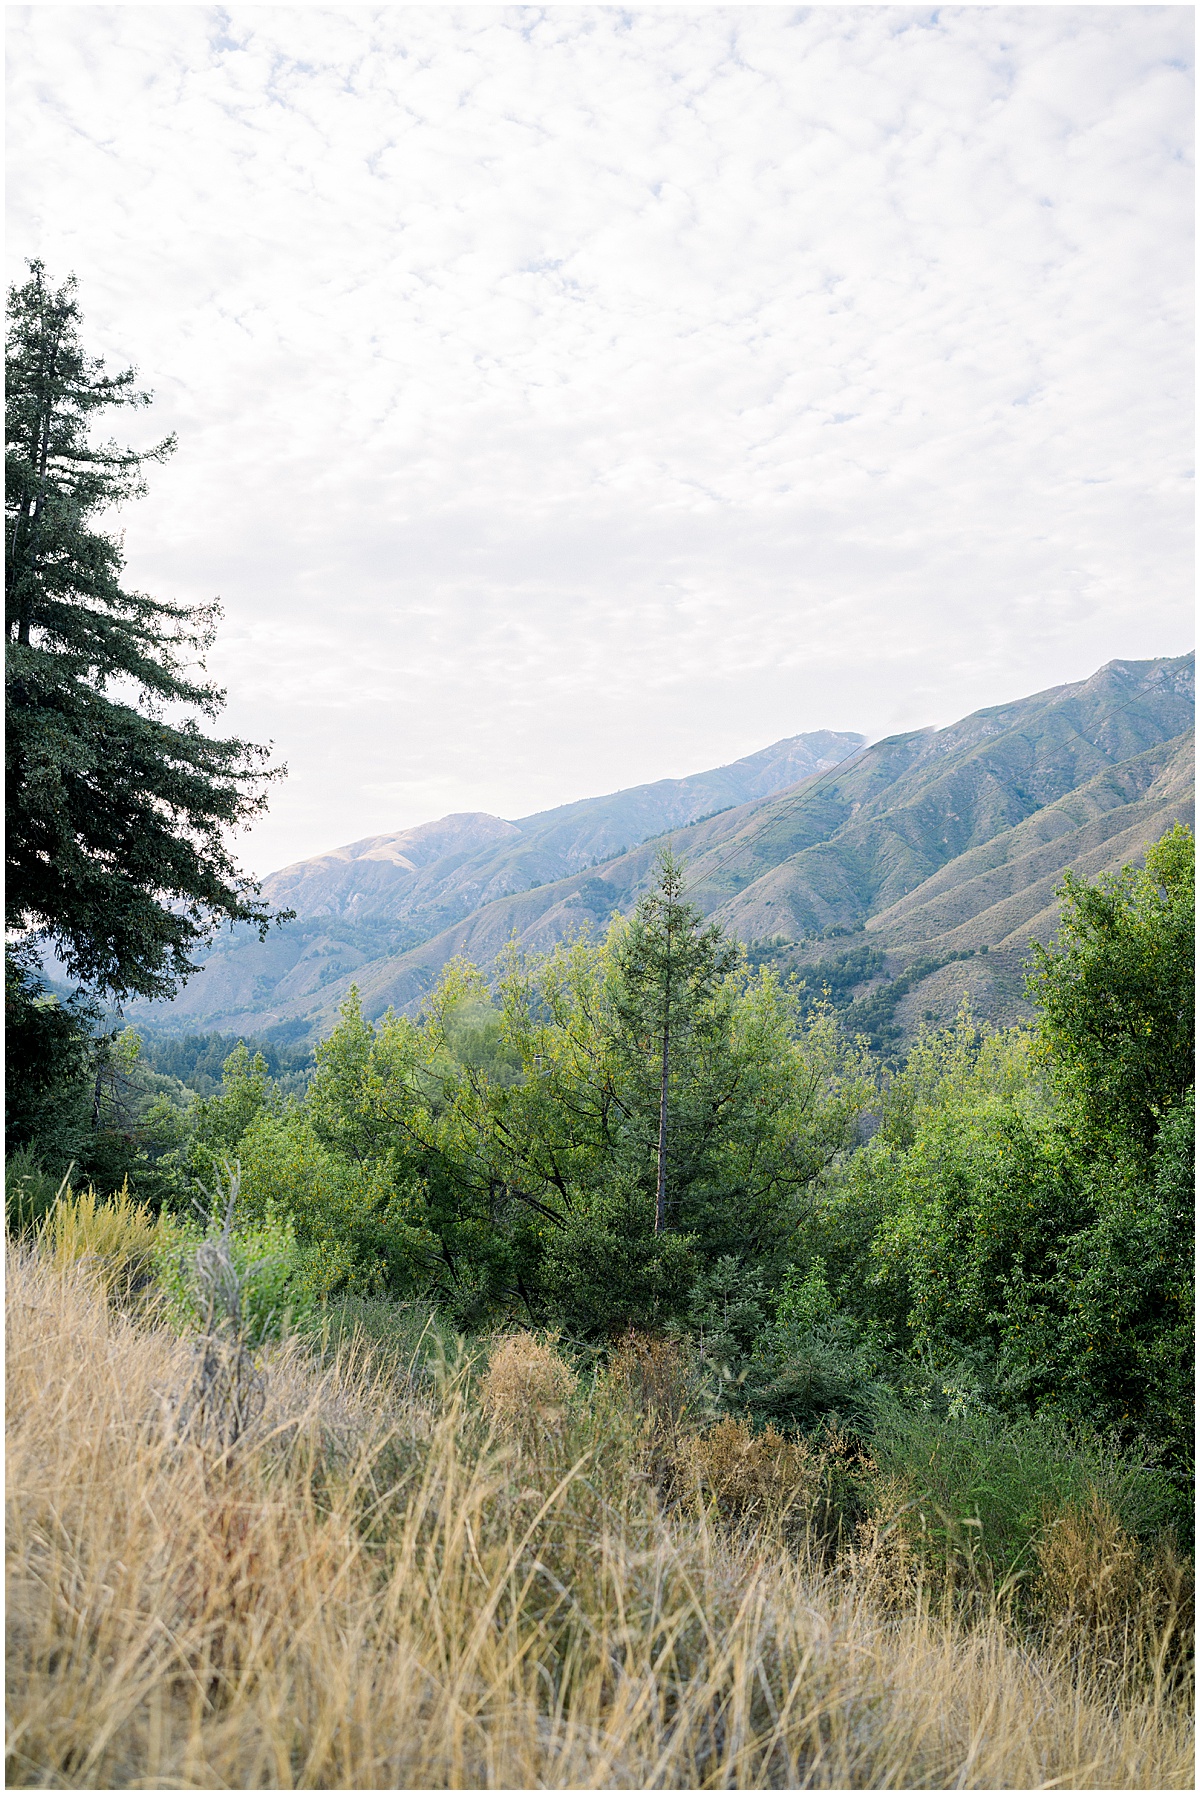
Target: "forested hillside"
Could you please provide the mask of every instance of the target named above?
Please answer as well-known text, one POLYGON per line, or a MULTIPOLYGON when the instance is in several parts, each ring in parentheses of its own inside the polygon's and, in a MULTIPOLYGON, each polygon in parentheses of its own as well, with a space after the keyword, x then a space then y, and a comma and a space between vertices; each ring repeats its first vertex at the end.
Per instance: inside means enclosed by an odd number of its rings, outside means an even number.
MULTIPOLYGON (((687 860, 692 900, 745 942, 766 946, 778 968, 799 973, 829 955, 823 941, 858 929, 877 952, 865 983, 909 977, 901 1019, 906 1039, 927 1008, 944 1020, 971 987, 980 1013, 1005 1021, 1025 1012, 1020 967, 1030 937, 1047 938, 1056 913, 1055 887, 1068 866, 1088 876, 1119 867, 1177 821, 1191 819, 1194 803, 1194 656, 1174 660, 1111 663, 1087 680, 974 714, 945 729, 913 732, 872 745, 840 767, 671 831, 675 851, 687 860), (951 957, 988 949, 989 969, 950 976, 951 957)), ((459 953, 490 967, 512 938, 531 950, 604 926, 614 909, 627 913, 646 884, 658 847, 653 838, 600 864, 537 881, 569 851, 579 856, 631 826, 624 816, 594 832, 614 800, 595 800, 524 823, 520 837, 489 833, 519 827, 481 818, 457 819, 310 863, 266 881, 267 895, 298 907, 301 916, 260 943, 246 939, 215 952, 173 1006, 146 1012, 148 1024, 313 1038, 329 1028, 352 982, 370 1016, 420 1003, 447 962, 459 953), (444 928, 439 920, 450 899, 468 914, 444 928), (454 820, 463 831, 447 855, 443 831, 454 820), (426 930, 429 938, 409 946, 397 929, 426 930), (490 834, 485 845, 469 847, 472 828, 490 834), (510 895, 488 897, 497 881, 510 895)), ((695 805, 733 788, 728 770, 677 783, 695 805)), ((795 768, 776 748, 736 765, 765 781, 795 768)), ((662 815, 660 786, 628 794, 644 824, 662 815)), ((807 751, 835 753, 854 738, 797 738, 807 751)))

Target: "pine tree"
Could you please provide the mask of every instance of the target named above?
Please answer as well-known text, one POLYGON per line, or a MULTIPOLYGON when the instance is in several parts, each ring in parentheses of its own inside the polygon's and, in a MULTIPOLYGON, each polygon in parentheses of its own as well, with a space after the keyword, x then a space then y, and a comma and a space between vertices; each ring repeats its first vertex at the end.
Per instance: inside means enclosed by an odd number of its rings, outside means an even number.
POLYGON ((225 921, 248 921, 264 932, 270 919, 252 882, 237 870, 225 841, 229 829, 264 807, 268 750, 233 737, 210 737, 197 720, 218 715, 225 695, 202 675, 220 612, 218 603, 191 606, 153 599, 124 585, 121 539, 97 524, 99 515, 144 492, 143 468, 171 454, 173 437, 144 452, 92 441, 92 421, 108 407, 149 405, 132 369, 112 375, 81 346, 74 279, 54 291, 36 260, 24 285, 10 290, 6 359, 6 518, 7 930, 20 941, 37 935, 53 946, 72 977, 95 993, 115 997, 169 997, 195 967, 195 954, 225 921))
MULTIPOLYGON (((640 899, 616 956, 619 979, 616 1008, 627 1039, 644 1059, 656 1086, 658 1120, 654 1230, 659 1234, 667 1227, 671 1200, 671 1108, 673 1055, 690 1054, 721 1021, 709 1004, 722 980, 737 965, 737 950, 717 924, 704 926, 698 909, 684 900, 684 870, 667 847, 658 856, 655 888, 640 899)), ((677 1159, 687 1156, 691 1142, 681 1142, 677 1159)))

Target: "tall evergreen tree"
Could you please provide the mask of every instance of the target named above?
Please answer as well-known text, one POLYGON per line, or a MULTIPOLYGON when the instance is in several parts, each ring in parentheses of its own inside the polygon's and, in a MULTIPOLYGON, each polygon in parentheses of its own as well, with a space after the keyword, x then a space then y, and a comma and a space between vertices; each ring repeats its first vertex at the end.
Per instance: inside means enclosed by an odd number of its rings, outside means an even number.
POLYGON ((268 750, 237 738, 208 736, 198 720, 217 716, 225 694, 204 678, 204 656, 214 637, 219 604, 189 606, 151 598, 124 585, 121 539, 97 522, 101 515, 144 491, 143 468, 171 454, 173 437, 144 452, 93 441, 92 420, 109 407, 148 405, 132 369, 113 374, 82 348, 74 280, 54 291, 36 260, 24 285, 10 289, 6 357, 6 520, 7 930, 19 940, 36 933, 52 944, 71 976, 98 995, 168 997, 195 967, 195 953, 226 920, 269 925, 255 885, 237 870, 226 842, 229 828, 264 807, 268 750))
MULTIPOLYGON (((654 888, 641 898, 616 954, 616 1012, 640 1075, 633 1081, 653 1088, 657 1113, 656 1190, 653 1231, 660 1234, 668 1224, 671 1206, 672 1044, 675 1056, 675 1088, 686 1082, 679 1077, 681 1057, 691 1060, 707 1035, 720 1031, 723 1020, 710 1003, 720 983, 737 965, 737 951, 718 925, 704 926, 699 910, 684 899, 684 868, 667 847, 659 854, 654 888)), ((674 1116, 680 1138, 675 1143, 676 1168, 682 1172, 695 1151, 693 1117, 674 1116)))

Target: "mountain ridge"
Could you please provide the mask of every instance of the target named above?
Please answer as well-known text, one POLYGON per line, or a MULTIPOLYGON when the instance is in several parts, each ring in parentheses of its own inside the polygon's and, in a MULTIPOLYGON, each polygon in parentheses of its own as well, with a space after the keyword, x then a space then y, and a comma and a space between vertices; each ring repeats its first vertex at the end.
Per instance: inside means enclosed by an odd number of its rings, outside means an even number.
POLYGON ((436 935, 499 896, 540 889, 574 870, 583 873, 645 838, 749 798, 792 786, 796 780, 843 761, 866 743, 857 732, 817 730, 785 738, 726 765, 679 778, 655 781, 508 820, 483 812, 462 812, 394 832, 366 837, 280 869, 262 881, 268 903, 298 912, 295 920, 272 930, 262 943, 247 929, 219 937, 196 975, 171 1005, 135 1006, 138 1021, 150 1027, 247 1026, 266 1011, 272 1026, 318 999, 327 986, 436 935))
MULTIPOLYGON (((1067 864, 1091 875, 1132 858, 1174 820, 1190 818, 1193 792, 1194 657, 1110 662, 1088 678, 973 713, 949 725, 887 736, 784 788, 667 831, 687 861, 693 901, 746 942, 776 943, 779 961, 801 971, 823 937, 860 931, 896 963, 996 947, 1004 958, 1022 931, 1046 937, 1056 913, 1053 892, 1067 864)), ((623 852, 555 879, 485 897, 418 941, 372 953, 325 936, 278 978, 266 968, 252 1003, 207 1010, 206 1025, 313 1033, 329 1027, 351 982, 359 986, 367 1014, 418 1006, 449 958, 461 953, 488 967, 511 938, 525 951, 541 950, 632 905, 651 877, 658 837, 650 836, 623 852)), ((446 886, 462 905, 469 892, 473 857, 493 851, 485 846, 461 855, 446 886)), ((600 799, 560 808, 579 816, 600 799)), ((496 851, 505 856, 516 839, 508 836, 496 851)))
POLYGON ((666 779, 559 806, 511 821, 480 812, 457 813, 390 835, 377 835, 296 863, 266 877, 262 887, 265 899, 309 917, 367 912, 382 919, 414 920, 438 905, 465 913, 485 902, 586 869, 667 828, 686 826, 707 813, 777 791, 841 761, 865 744, 865 737, 849 732, 817 731, 784 739, 730 764, 678 779, 666 779))

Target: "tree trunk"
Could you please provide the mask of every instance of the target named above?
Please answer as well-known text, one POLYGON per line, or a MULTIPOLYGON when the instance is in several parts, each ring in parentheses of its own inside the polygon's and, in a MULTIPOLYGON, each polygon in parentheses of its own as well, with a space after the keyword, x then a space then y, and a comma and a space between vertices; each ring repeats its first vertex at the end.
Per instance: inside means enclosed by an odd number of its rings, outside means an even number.
POLYGON ((666 1226, 667 1114, 670 1030, 668 1005, 664 1020, 661 1077, 658 1152, 658 1169, 655 1232, 660 1234, 666 1226))

